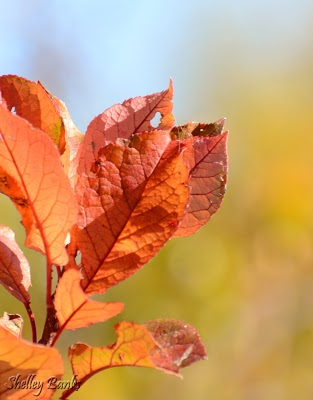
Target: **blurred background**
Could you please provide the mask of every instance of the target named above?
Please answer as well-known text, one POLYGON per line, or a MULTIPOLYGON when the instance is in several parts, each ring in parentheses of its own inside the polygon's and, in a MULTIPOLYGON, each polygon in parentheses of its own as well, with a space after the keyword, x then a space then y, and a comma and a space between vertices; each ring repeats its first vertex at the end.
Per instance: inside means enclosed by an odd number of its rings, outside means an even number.
MULTIPOLYGON (((221 209, 196 236, 171 240, 158 256, 133 277, 113 288, 102 299, 125 302, 125 312, 110 322, 64 334, 57 346, 66 358, 67 348, 74 340, 96 345, 104 345, 114 340, 113 325, 121 319, 143 322, 160 317, 177 318, 193 324, 201 334, 209 354, 208 360, 183 370, 183 381, 157 371, 137 368, 116 368, 98 374, 70 398, 79 400, 98 398, 121 400, 152 400, 177 398, 184 400, 308 400, 313 398, 313 185, 313 128, 313 2, 304 0, 260 0, 128 1, 23 1, 1 1, 0 74, 10 73, 41 81, 50 91, 65 102, 76 124, 83 132, 92 118, 110 106, 127 98, 167 89, 169 77, 173 77, 175 87, 174 112, 178 125, 190 120, 211 122, 225 116, 230 133, 228 146, 230 163, 228 188, 221 209)), ((24 234, 18 213, 5 197, 0 196, 0 222, 16 230, 18 241, 31 263, 33 307, 41 330, 44 319, 45 266, 43 257, 23 247, 24 234)), ((0 287, 0 311, 24 313, 23 307, 0 287)), ((25 337, 30 339, 30 328, 25 317, 25 337)), ((67 361, 67 378, 72 375, 67 361)))

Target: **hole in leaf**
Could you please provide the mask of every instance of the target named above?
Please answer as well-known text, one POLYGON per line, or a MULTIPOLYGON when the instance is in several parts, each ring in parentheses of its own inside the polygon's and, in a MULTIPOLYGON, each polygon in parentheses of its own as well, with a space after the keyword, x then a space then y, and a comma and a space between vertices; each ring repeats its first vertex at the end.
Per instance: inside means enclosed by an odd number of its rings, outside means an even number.
POLYGON ((153 118, 151 119, 150 123, 153 128, 157 128, 159 126, 161 118, 161 116, 160 112, 157 112, 153 118))
POLYGON ((76 257, 75 256, 75 261, 77 265, 80 265, 81 263, 82 256, 80 252, 78 250, 76 257))
POLYGON ((16 109, 14 105, 11 109, 11 113, 16 114, 16 109))

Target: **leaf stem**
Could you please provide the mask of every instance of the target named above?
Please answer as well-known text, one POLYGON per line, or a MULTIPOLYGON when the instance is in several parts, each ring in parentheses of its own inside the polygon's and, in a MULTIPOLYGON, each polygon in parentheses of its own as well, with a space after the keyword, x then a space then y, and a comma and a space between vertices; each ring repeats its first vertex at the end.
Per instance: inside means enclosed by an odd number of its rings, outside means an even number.
POLYGON ((60 400, 64 400, 68 399, 68 398, 73 392, 78 390, 90 377, 88 377, 90 376, 86 377, 81 380, 73 387, 64 391, 60 398, 60 400))
POLYGON ((56 268, 57 273, 58 277, 58 279, 59 281, 62 276, 62 272, 60 266, 57 265, 56 268))
POLYGON ((49 257, 47 257, 47 284, 46 301, 47 309, 52 308, 53 308, 52 295, 52 265, 49 259, 49 257))
POLYGON ((24 303, 25 308, 28 315, 32 331, 32 339, 33 343, 36 343, 37 341, 37 333, 35 320, 34 315, 31 309, 29 301, 28 303, 24 303))

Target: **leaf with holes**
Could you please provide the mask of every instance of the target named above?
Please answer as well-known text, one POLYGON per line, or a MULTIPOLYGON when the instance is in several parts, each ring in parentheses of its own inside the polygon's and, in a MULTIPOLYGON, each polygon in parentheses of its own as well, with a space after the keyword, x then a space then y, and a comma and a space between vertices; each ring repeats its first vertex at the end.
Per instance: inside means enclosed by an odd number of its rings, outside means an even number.
POLYGON ((142 325, 137 324, 130 322, 123 322, 115 326, 117 337, 116 343, 103 347, 93 347, 80 343, 73 346, 69 349, 69 356, 72 366, 74 374, 77 374, 77 378, 83 383, 96 373, 109 368, 121 366, 132 366, 154 368, 179 376, 180 369, 188 366, 207 357, 205 349, 199 335, 194 328, 187 324, 174 320, 155 320, 142 325))
POLYGON ((151 125, 151 121, 158 112, 161 116, 160 122, 156 129, 159 130, 170 130, 174 124, 174 118, 172 113, 173 105, 172 101, 173 97, 173 86, 171 80, 169 88, 164 91, 142 97, 133 98, 126 100, 121 104, 117 104, 111 107, 93 119, 89 125, 86 134, 83 146, 81 162, 79 168, 80 173, 84 172, 88 173, 93 162, 97 160, 98 156, 98 151, 109 142, 113 142, 119 138, 129 139, 133 135, 140 132, 155 130, 151 125))
MULTIPOLYGON (((73 330, 106 321, 123 311, 123 303, 95 301, 88 297, 93 294, 100 294, 132 275, 151 259, 172 237, 191 235, 201 228, 219 208, 224 194, 227 177, 227 159, 226 148, 227 132, 223 132, 224 120, 209 124, 191 122, 174 128, 172 81, 167 90, 142 97, 131 98, 108 109, 93 119, 88 128, 85 136, 76 128, 64 104, 38 83, 12 75, 0 76, 0 192, 10 198, 22 216, 22 223, 26 231, 26 245, 46 255, 46 319, 41 337, 37 345, 37 326, 30 302, 30 268, 10 229, 0 224, 0 283, 24 304, 32 331, 32 343, 21 340, 23 320, 18 314, 5 313, 0 320, 0 399, 50 399, 55 390, 48 390, 48 379, 52 377, 55 385, 63 373, 63 363, 59 354, 53 347, 64 330, 73 330), (7 388, 13 377, 28 383, 35 376, 37 382, 42 382, 42 387, 30 385, 27 389, 7 388), (155 128, 154 121, 160 114, 160 120, 155 128)), ((191 325, 175 320, 165 319, 150 321, 143 325, 124 321, 116 325, 117 341, 109 346, 93 347, 80 343, 69 348, 69 356, 76 379, 61 385, 65 390, 59 399, 66 399, 95 373, 116 366, 137 366, 155 368, 180 377, 180 369, 207 357, 198 333, 191 325)))
POLYGON ((228 132, 222 133, 224 125, 225 119, 223 119, 211 124, 203 124, 192 122, 182 126, 173 128, 171 135, 173 140, 178 140, 188 148, 184 153, 184 157, 189 167, 190 179, 189 183, 191 190, 191 196, 188 208, 180 226, 174 236, 187 236, 195 233, 210 220, 211 216, 219 209, 225 192, 227 177, 228 162, 226 149, 228 132))

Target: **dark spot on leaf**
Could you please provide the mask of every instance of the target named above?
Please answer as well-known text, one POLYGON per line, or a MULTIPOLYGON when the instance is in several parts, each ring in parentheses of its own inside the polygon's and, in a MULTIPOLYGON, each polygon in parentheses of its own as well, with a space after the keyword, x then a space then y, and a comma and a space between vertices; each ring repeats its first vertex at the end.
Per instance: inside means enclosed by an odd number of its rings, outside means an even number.
POLYGON ((13 197, 10 199, 18 205, 22 207, 28 207, 28 203, 27 199, 21 198, 17 198, 19 197, 13 198, 13 197))

